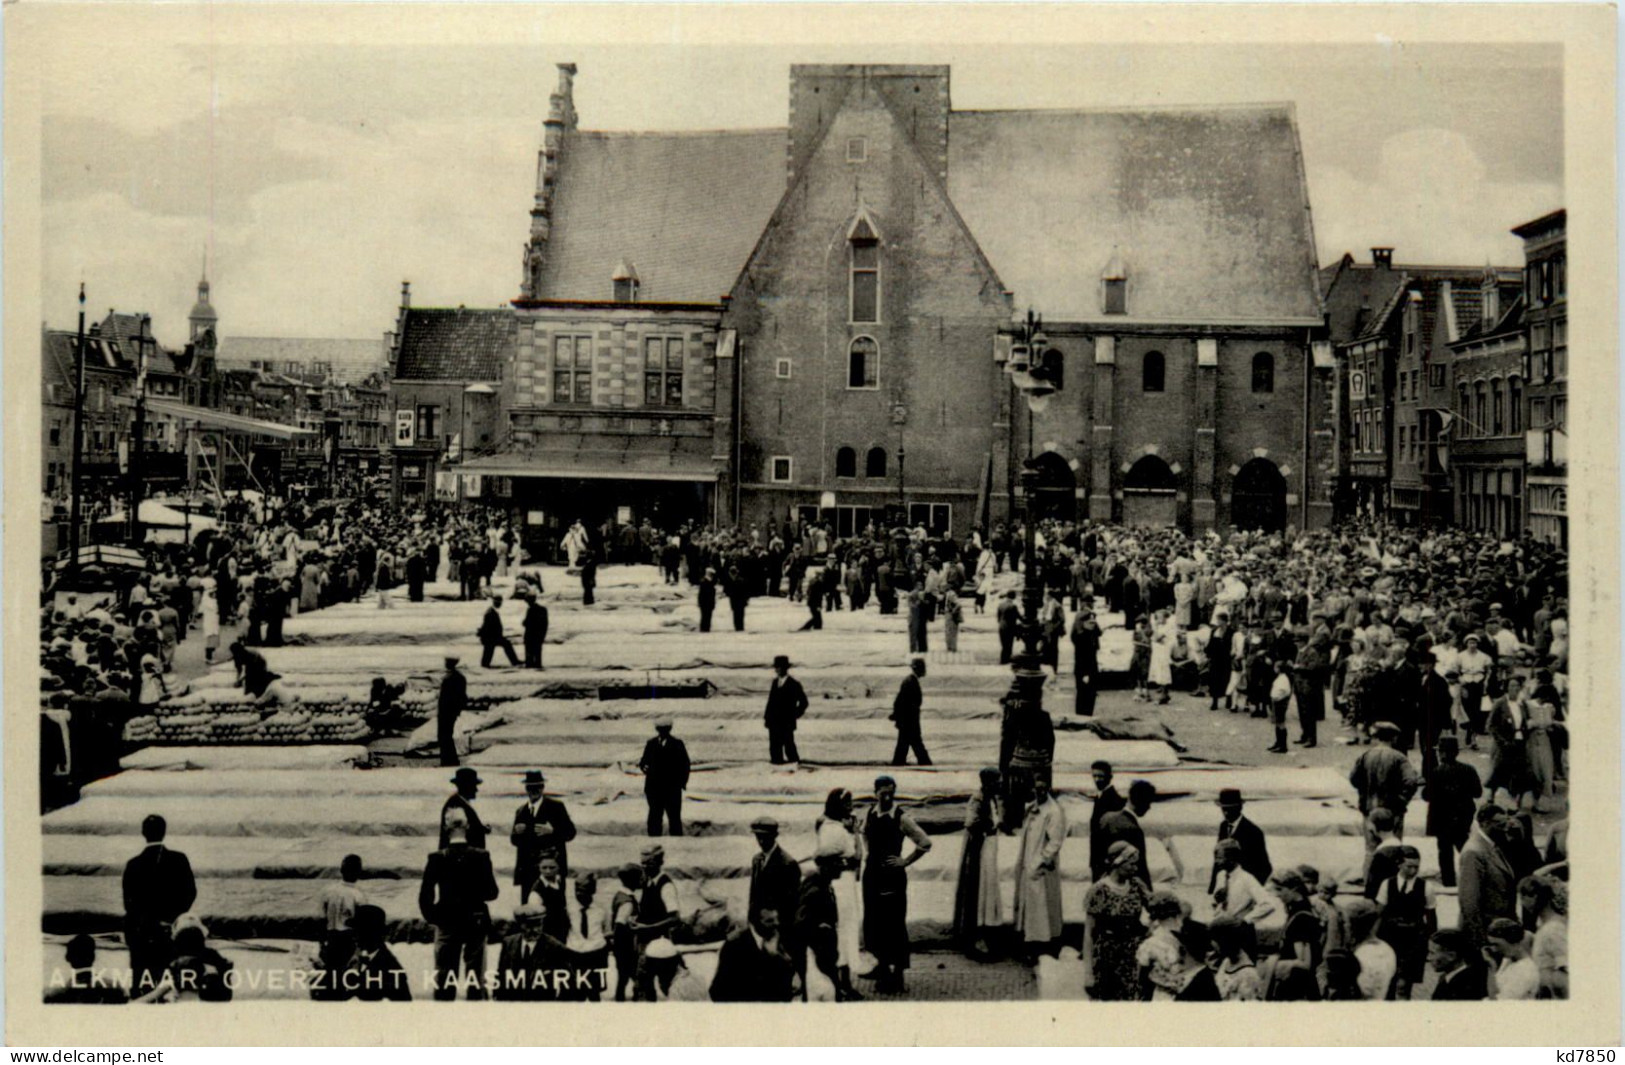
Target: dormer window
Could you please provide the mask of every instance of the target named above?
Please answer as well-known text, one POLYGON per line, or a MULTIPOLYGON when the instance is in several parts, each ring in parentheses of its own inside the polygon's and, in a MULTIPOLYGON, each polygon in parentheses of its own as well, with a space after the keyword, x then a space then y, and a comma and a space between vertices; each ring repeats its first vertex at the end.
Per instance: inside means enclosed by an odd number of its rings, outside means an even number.
POLYGON ((1104 313, 1110 315, 1119 315, 1126 314, 1126 269, 1118 252, 1114 249, 1113 255, 1102 275, 1102 308, 1104 313))
POLYGON ((865 137, 852 137, 847 140, 847 153, 846 158, 849 163, 858 163, 865 162, 867 158, 867 142, 865 137))
POLYGON ((617 267, 612 279, 613 283, 613 298, 615 303, 636 303, 638 298, 639 280, 635 268, 623 259, 617 267))

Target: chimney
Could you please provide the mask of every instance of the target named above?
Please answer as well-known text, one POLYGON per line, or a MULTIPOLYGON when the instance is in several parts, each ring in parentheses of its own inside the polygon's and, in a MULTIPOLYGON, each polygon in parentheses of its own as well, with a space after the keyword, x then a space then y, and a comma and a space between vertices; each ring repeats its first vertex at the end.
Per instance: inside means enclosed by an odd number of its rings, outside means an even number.
POLYGON ((1486 329, 1492 328, 1499 320, 1501 313, 1498 277, 1493 266, 1487 263, 1481 281, 1481 325, 1486 329))
POLYGON ((1391 269, 1393 261, 1393 247, 1373 247, 1371 251, 1373 266, 1385 269, 1391 269))
POLYGON ((400 308, 403 312, 409 310, 411 306, 410 287, 410 282, 403 279, 401 290, 401 299, 400 308))

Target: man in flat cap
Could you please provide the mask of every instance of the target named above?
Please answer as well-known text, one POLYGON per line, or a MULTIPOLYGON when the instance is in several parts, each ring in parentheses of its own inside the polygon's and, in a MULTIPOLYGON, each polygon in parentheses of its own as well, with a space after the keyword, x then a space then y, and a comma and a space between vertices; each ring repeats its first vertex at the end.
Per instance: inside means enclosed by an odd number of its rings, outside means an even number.
POLYGON ((1399 726, 1383 720, 1372 727, 1378 742, 1360 755, 1348 778, 1359 794, 1359 809, 1367 818, 1367 855, 1375 848, 1375 836, 1369 825, 1370 816, 1376 809, 1386 809, 1393 815, 1395 833, 1402 837, 1404 816, 1419 783, 1419 773, 1397 746, 1400 734, 1399 726))
POLYGON ((643 883, 632 928, 638 949, 638 967, 634 995, 636 1001, 657 1001, 655 981, 657 966, 651 966, 649 950, 652 943, 670 943, 670 936, 680 920, 677 891, 670 876, 663 871, 665 852, 659 843, 650 843, 643 848, 640 855, 643 883))
POLYGON ((452 767, 459 765, 455 742, 455 725, 458 717, 467 707, 467 677, 458 669, 459 657, 448 654, 445 658, 445 671, 440 682, 437 709, 438 742, 441 766, 452 767))
POLYGON ((576 837, 576 829, 564 804, 544 795, 545 777, 541 770, 533 769, 526 772, 523 782, 527 798, 516 810, 509 840, 517 850, 513 883, 519 886, 521 903, 527 902, 538 877, 542 857, 549 854, 558 860, 561 876, 568 876, 567 844, 576 837))
POLYGON ((661 836, 663 822, 667 823, 670 836, 677 837, 684 835, 681 814, 683 793, 689 780, 691 768, 690 757, 683 741, 672 736, 673 722, 669 716, 662 716, 655 721, 656 736, 647 741, 638 766, 645 776, 644 789, 648 807, 647 834, 652 837, 661 836))
POLYGON ((793 921, 798 901, 801 878, 800 864, 786 854, 779 844, 779 825, 773 817, 763 815, 752 820, 750 827, 760 849, 752 859, 747 911, 747 918, 754 920, 759 911, 765 908, 775 909, 782 917, 789 915, 782 923, 787 930, 793 921))
POLYGON ((809 705, 807 697, 799 681, 789 675, 790 661, 787 655, 776 655, 773 661, 775 676, 771 686, 764 713, 764 723, 769 733, 770 761, 774 765, 800 762, 794 736, 796 724, 809 705))
POLYGON ((539 901, 523 902, 513 910, 514 933, 505 938, 500 949, 496 985, 492 990, 492 999, 500 1001, 548 1001, 556 998, 551 982, 553 969, 562 967, 560 945, 543 933, 545 913, 539 901))

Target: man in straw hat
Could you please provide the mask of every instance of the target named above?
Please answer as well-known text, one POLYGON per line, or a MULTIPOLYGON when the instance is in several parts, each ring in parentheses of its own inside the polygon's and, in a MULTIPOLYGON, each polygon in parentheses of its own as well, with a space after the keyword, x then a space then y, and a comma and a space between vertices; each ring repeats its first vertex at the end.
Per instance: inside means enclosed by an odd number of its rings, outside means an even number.
POLYGON ((807 697, 799 681, 788 674, 791 664, 787 655, 776 655, 773 661, 775 676, 771 686, 764 713, 764 723, 769 735, 770 760, 774 765, 800 762, 794 736, 796 724, 809 705, 807 697))

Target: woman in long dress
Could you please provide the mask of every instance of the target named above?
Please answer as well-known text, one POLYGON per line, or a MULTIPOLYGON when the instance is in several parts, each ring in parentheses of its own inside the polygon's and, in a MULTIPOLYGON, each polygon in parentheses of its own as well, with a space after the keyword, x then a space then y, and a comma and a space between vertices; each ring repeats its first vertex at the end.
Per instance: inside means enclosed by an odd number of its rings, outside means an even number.
POLYGON ((1107 856, 1107 873, 1089 888, 1085 898, 1085 943, 1083 953, 1086 989, 1095 1000, 1125 1001, 1138 999, 1138 972, 1137 948, 1147 933, 1140 916, 1148 900, 1148 890, 1135 874, 1140 858, 1140 851, 1130 843, 1120 840, 1110 846, 1107 856))
POLYGON ((1556 774, 1555 755, 1551 733, 1555 718, 1555 707, 1545 700, 1532 698, 1525 704, 1525 751, 1535 788, 1537 804, 1550 801, 1553 797, 1556 774))
POLYGON ((998 871, 998 833, 1002 820, 1000 774, 996 768, 985 768, 980 773, 981 789, 967 802, 964 840, 955 898, 953 927, 954 939, 973 955, 981 956, 989 953, 988 932, 1003 923, 998 871))
POLYGON ((837 909, 837 993, 844 997, 857 997, 851 982, 852 970, 859 964, 860 936, 862 924, 857 874, 861 859, 859 838, 853 831, 853 795, 849 789, 837 788, 829 792, 823 813, 816 821, 817 848, 837 847, 846 862, 841 875, 831 883, 837 909))

